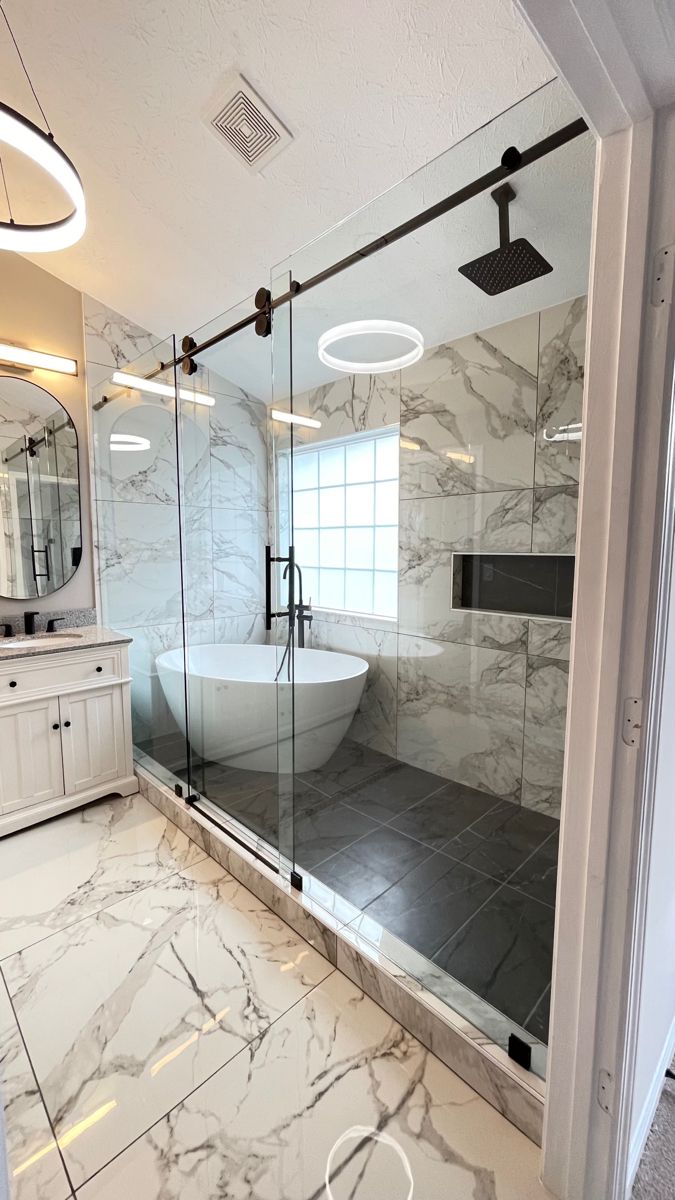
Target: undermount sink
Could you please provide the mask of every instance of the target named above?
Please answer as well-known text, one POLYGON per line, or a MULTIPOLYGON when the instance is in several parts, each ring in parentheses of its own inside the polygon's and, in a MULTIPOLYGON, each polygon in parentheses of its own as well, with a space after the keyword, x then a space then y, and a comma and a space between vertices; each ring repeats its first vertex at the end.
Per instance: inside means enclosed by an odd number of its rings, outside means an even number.
MULTIPOLYGON (((51 633, 41 633, 34 636, 17 640, 13 639, 8 639, 4 642, 5 648, 30 648, 44 641, 48 641, 51 646, 61 645, 66 646, 81 638, 82 634, 63 634, 51 633)), ((0 649, 4 643, 0 640, 0 649)))

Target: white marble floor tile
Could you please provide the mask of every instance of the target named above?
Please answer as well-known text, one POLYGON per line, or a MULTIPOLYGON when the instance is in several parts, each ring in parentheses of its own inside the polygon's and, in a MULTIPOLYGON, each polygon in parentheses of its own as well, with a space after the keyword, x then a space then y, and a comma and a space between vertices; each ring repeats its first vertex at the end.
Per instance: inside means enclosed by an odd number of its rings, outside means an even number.
POLYGON ((80 1200, 297 1200, 430 1200, 543 1200, 547 1194, 538 1181, 539 1151, 339 972, 335 973, 166 1116, 77 1193, 80 1200))
POLYGON ((8 956, 170 874, 197 863, 205 853, 139 794, 129 797, 102 801, 0 840, 0 959, 8 956))
MULTIPOLYGON (((71 1193, 62 1162, 21 1036, 4 984, 0 979, 0 1094, 4 1110, 7 1168, 10 1200, 65 1200, 71 1193)), ((0 1194, 3 1194, 0 1180, 0 1194)))
POLYGON ((205 859, 197 865, 121 901, 5 960, 2 967, 27 1047, 58 1137, 68 1130, 77 1130, 62 1150, 76 1189, 275 1021, 333 970, 332 966, 212 860, 205 859))

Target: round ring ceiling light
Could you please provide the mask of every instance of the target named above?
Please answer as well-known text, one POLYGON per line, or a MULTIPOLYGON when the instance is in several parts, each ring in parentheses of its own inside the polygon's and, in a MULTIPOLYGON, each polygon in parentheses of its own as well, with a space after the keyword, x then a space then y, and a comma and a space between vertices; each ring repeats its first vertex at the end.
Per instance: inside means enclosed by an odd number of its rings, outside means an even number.
POLYGON ((141 436, 128 433, 110 433, 110 450, 120 452, 140 452, 150 449, 151 445, 150 440, 141 436))
POLYGON ((421 358, 424 352, 424 340, 422 335, 416 328, 400 322, 389 320, 368 319, 346 323, 333 327, 322 334, 318 341, 318 356, 322 363, 337 370, 352 374, 371 374, 387 372, 410 366, 421 358), (328 349, 344 339, 368 335, 388 335, 411 342, 412 349, 389 359, 370 362, 348 360, 329 353, 328 349))
POLYGON ((0 142, 12 147, 40 166, 66 193, 73 205, 73 210, 67 217, 48 223, 27 225, 9 221, 0 221, 0 249, 26 253, 60 250, 80 240, 86 226, 86 209, 84 191, 80 178, 73 164, 52 138, 23 116, 0 102, 0 142))

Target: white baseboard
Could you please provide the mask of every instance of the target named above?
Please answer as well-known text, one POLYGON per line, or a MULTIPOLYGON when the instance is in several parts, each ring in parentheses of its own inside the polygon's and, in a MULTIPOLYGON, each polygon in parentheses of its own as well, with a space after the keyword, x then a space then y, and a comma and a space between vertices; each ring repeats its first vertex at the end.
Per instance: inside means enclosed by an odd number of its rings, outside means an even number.
POLYGON ((628 1163, 628 1181, 626 1200, 630 1200, 634 1181, 662 1092, 665 1079, 665 1072, 675 1056, 675 1017, 674 1017, 661 1058, 655 1072, 653 1080, 631 1140, 628 1163))

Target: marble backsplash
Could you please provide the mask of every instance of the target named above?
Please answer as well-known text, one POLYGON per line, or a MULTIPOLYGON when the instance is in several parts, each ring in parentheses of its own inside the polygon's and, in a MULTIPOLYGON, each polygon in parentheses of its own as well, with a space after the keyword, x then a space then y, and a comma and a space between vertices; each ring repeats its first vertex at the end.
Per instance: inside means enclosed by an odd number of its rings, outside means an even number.
POLYGON ((347 377, 303 395, 302 410, 322 420, 322 429, 302 435, 311 442, 401 422, 398 622, 318 610, 312 629, 312 646, 358 654, 369 661, 368 683, 349 736, 401 760, 556 816, 560 809, 569 660, 570 621, 452 609, 452 556, 455 551, 554 554, 575 552, 580 442, 550 440, 562 427, 581 420, 586 302, 583 297, 437 348, 404 372, 375 379, 347 377))

